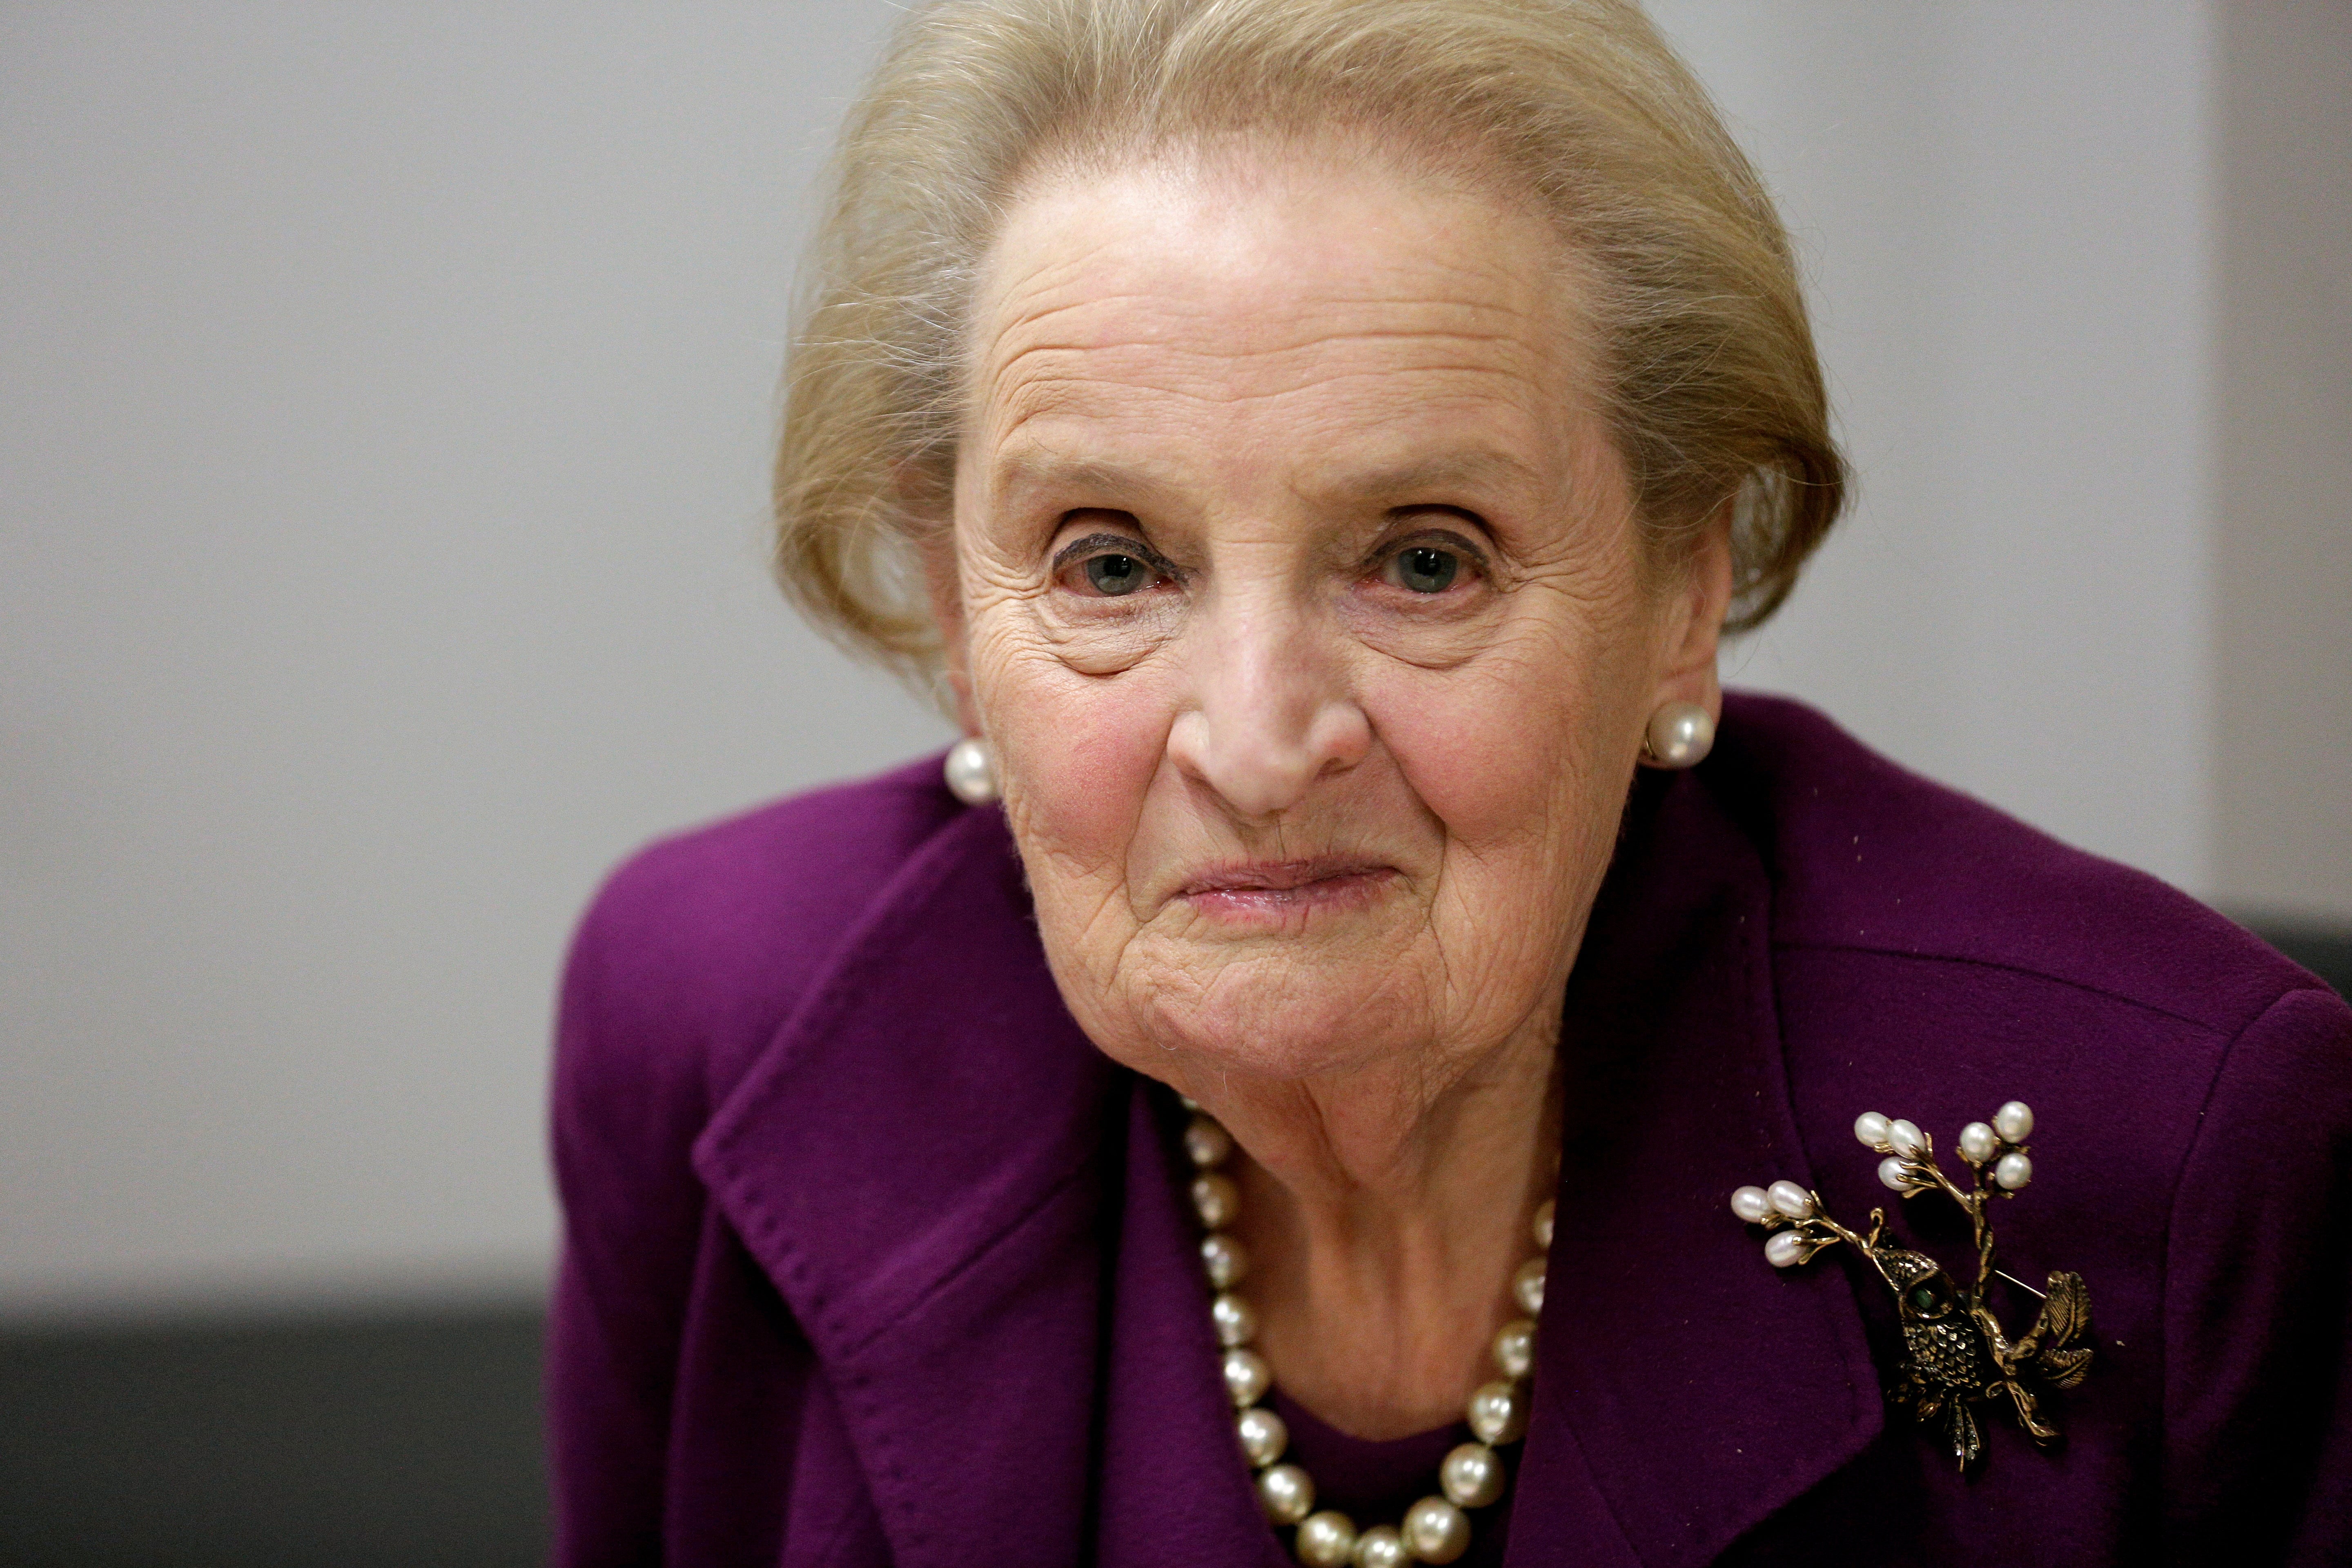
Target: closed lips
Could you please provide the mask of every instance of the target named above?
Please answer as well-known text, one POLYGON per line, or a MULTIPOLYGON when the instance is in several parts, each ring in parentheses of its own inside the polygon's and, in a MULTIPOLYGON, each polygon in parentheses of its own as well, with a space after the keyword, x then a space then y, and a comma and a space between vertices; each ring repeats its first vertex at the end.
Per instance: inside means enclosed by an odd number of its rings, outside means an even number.
POLYGON ((1179 891, 1181 897, 1250 894, 1271 895, 1327 890, 1330 885, 1392 875, 1392 867, 1360 860, 1314 860, 1310 859, 1222 868, 1192 879, 1179 891))

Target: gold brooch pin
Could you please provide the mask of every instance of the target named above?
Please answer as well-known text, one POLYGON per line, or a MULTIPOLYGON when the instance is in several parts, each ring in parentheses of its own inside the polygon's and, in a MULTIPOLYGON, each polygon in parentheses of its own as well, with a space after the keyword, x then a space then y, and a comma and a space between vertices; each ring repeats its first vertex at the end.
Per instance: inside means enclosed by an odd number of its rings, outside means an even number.
POLYGON ((1879 1179, 1906 1200, 1921 1192, 1938 1191, 1963 1207, 1972 1226, 1978 1258, 1976 1285, 1960 1290, 1934 1258, 1888 1243, 1884 1210, 1873 1209, 1868 1234, 1858 1234, 1826 1215, 1817 1194, 1790 1181, 1738 1188, 1730 1200, 1735 1215, 1767 1231, 1765 1256, 1778 1268, 1802 1265, 1825 1247, 1844 1241, 1867 1259, 1895 1296, 1903 1338, 1903 1361, 1889 1396, 1925 1424, 1935 1425, 1964 1473, 1981 1458, 1983 1445, 1975 1406, 2006 1400, 2027 1435, 2045 1447, 2061 1436, 2042 1405, 2048 1390, 2072 1388, 2085 1377, 2090 1363, 2088 1293, 2079 1274, 2053 1271, 2041 1292, 1998 1270, 1987 1206, 1991 1196, 2011 1197, 2032 1179, 2027 1140, 2033 1128, 2032 1112, 2021 1101, 2002 1105, 1990 1123, 1974 1121, 1961 1131, 1958 1145, 1972 1178, 1966 1189, 1948 1179, 1935 1161, 1932 1140, 1911 1121, 1867 1112, 1854 1123, 1856 1139, 1883 1156, 1879 1179), (2032 1330, 2012 1341, 1990 1309, 1988 1295, 1996 1276, 2043 1299, 2032 1330))

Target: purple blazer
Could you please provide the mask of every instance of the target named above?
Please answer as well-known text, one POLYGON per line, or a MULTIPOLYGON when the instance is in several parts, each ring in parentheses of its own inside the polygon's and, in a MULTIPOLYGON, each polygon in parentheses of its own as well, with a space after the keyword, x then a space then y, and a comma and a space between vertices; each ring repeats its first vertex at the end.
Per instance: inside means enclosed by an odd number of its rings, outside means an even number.
MULTIPOLYGON (((1570 987, 1563 1048, 1571 1085, 1555 1252, 1507 1544, 1512 1565, 2352 1563, 2352 1012, 2315 980, 2196 902, 1902 771, 1795 703, 1733 697, 1713 757, 1690 773, 1644 775, 1570 987), (1890 1199, 1849 1128, 1864 1110, 1913 1118, 1941 1142, 2011 1097, 2035 1107, 2037 1179, 1996 1221, 2005 1266, 2026 1279, 2069 1268, 2089 1282, 2097 1357, 2063 1407, 2063 1446, 2039 1451, 1999 1415, 1969 1479, 1880 1389, 1893 1333, 1888 1293, 1840 1249, 1783 1273, 1726 1207, 1734 1186, 1791 1177, 1850 1222, 1890 1199)), ((873 781, 796 798, 654 847, 618 871, 585 916, 562 989, 552 1131, 566 1224, 549 1388, 562 1565, 1276 1565, 1288 1559, 1259 1515, 1219 1379, 1194 1239, 1170 1161, 1165 1094, 1102 1058, 1066 1016, 1046 968, 1001 812, 959 806, 930 760, 873 781)), ((1890 1217, 1955 1265, 1968 1255, 1923 1203, 1890 1217)))

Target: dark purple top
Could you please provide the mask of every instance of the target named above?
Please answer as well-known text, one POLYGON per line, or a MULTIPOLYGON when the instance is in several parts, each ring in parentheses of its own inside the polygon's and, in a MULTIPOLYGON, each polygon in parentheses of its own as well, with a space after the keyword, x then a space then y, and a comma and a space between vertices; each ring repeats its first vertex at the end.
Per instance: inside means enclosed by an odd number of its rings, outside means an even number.
MULTIPOLYGON (((2352 1012, 2311 977, 2191 900, 1899 770, 1797 704, 1743 696, 1727 702, 1716 754, 1689 773, 1643 775, 1565 1000, 1570 1119, 1529 1432, 1509 1500, 1509 1564, 2352 1563, 2352 1012), (2044 1452, 1996 1415, 1981 1471, 1965 1479, 1880 1388, 1892 1357, 1892 1303, 1840 1248, 1783 1273, 1725 1206, 1735 1185, 1790 1177, 1851 1221, 1888 1200, 1850 1125, 1866 1109, 1913 1118, 1940 1142, 2011 1097, 2035 1107, 2035 1182, 1997 1215, 2004 1266, 2025 1279, 2069 1268, 2089 1283, 2097 1355, 2087 1382, 2063 1398, 2063 1445, 2044 1452)), ((1108 1063, 1069 1020, 1045 967, 1001 812, 959 807, 931 763, 789 802, 651 847, 617 872, 586 915, 564 980, 553 1139, 567 1224, 549 1373, 562 1565, 1279 1564, 1286 1556, 1257 1510, 1219 1378, 1192 1226, 1174 1180, 1165 1093, 1108 1063)), ((1966 1253, 1924 1203, 1892 1216, 1900 1231, 1956 1264, 1966 1253)))

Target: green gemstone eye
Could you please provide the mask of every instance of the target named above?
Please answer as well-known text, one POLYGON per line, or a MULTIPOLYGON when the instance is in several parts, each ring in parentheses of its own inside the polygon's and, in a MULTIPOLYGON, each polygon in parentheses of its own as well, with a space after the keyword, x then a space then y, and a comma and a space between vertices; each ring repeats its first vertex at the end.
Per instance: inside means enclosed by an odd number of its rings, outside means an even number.
POLYGON ((1948 1310, 1952 1304, 1951 1292, 1948 1281, 1938 1276, 1922 1280, 1908 1292, 1906 1300, 1912 1310, 1920 1316, 1931 1318, 1941 1316, 1948 1310))

